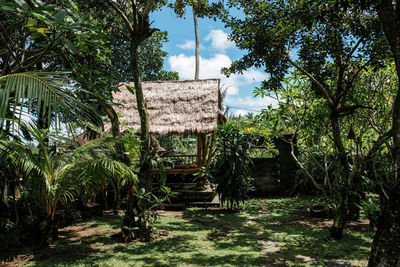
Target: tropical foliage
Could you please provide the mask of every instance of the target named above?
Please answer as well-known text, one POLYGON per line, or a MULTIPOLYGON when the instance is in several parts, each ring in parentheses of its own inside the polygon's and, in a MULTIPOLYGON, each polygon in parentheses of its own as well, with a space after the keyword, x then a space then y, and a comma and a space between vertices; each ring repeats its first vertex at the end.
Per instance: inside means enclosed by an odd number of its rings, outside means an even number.
POLYGON ((11 74, 0 76, 0 121, 11 115, 20 122, 23 114, 29 117, 29 114, 35 114, 41 119, 46 121, 49 127, 53 121, 53 126, 60 128, 60 124, 65 121, 65 116, 74 116, 78 122, 83 120, 90 121, 94 121, 100 119, 94 110, 76 97, 76 93, 84 90, 73 85, 67 73, 55 72, 28 72, 11 74))
POLYGON ((216 184, 216 190, 223 205, 225 203, 230 210, 237 206, 247 198, 247 194, 251 188, 250 168, 251 160, 248 153, 249 143, 241 132, 236 128, 229 124, 219 127, 215 139, 215 143, 216 155, 209 167, 210 182, 216 184))
MULTIPOLYGON (((96 187, 99 182, 103 180, 107 180, 111 181, 115 176, 122 177, 131 181, 135 181, 136 177, 130 168, 122 163, 114 160, 109 156, 110 144, 117 141, 113 138, 102 138, 89 142, 75 150, 70 152, 58 153, 51 147, 46 144, 46 141, 49 137, 49 132, 38 129, 34 126, 19 123, 20 127, 25 129, 31 135, 32 140, 38 144, 34 146, 18 141, 0 140, 1 157, 4 159, 8 157, 12 159, 14 165, 23 178, 22 187, 31 194, 46 211, 46 216, 41 225, 41 229, 45 234, 50 230, 50 226, 55 227, 55 219, 59 206, 64 205, 70 202, 79 195, 96 193, 96 187)), ((53 228, 53 234, 56 238, 55 228, 53 228)))
MULTIPOLYGON (((232 0, 211 2, 178 0, 170 3, 163 1, 73 1, 0 0, 0 164, 1 228, 26 227, 26 222, 34 218, 33 228, 45 242, 50 231, 56 238, 58 217, 61 209, 67 210, 75 200, 83 201, 98 196, 99 190, 114 192, 114 213, 118 213, 120 202, 125 210, 121 231, 126 240, 142 236, 149 239, 158 211, 173 193, 165 185, 166 177, 156 151, 157 143, 149 134, 149 122, 141 85, 141 80, 178 79, 177 73, 163 70, 165 53, 161 48, 168 39, 167 33, 151 27, 149 16, 151 11, 168 5, 178 17, 183 15, 190 5, 196 18, 217 15, 231 32, 230 38, 245 54, 223 71, 227 75, 241 73, 250 68, 263 68, 270 77, 254 90, 254 96, 273 97, 277 106, 267 107, 258 114, 240 118, 218 129, 215 139, 215 156, 209 167, 200 171, 200 175, 208 175, 222 201, 230 209, 238 206, 246 197, 251 185, 249 176, 251 163, 249 151, 253 142, 261 141, 270 145, 282 135, 291 137, 284 141, 291 146, 291 155, 299 169, 294 192, 320 194, 335 213, 330 237, 340 238, 347 221, 358 217, 360 210, 378 229, 372 246, 370 266, 398 266, 400 250, 400 182, 399 178, 400 150, 400 97, 399 93, 400 59, 399 3, 395 1, 333 1, 329 0, 279 1, 232 0), (132 80, 141 122, 140 140, 133 135, 122 136, 112 97, 115 86, 120 80, 132 80), (111 122, 111 132, 114 138, 104 137, 79 146, 63 148, 65 140, 54 134, 55 127, 59 134, 65 124, 88 131, 90 138, 100 137, 105 115, 111 122), (158 181, 153 174, 156 168, 161 174, 158 181), (244 14, 239 17, 234 9, 244 14)), ((169 150, 178 149, 193 153, 193 139, 160 137, 158 141, 169 150)), ((276 151, 269 149, 268 154, 276 156, 276 151)))

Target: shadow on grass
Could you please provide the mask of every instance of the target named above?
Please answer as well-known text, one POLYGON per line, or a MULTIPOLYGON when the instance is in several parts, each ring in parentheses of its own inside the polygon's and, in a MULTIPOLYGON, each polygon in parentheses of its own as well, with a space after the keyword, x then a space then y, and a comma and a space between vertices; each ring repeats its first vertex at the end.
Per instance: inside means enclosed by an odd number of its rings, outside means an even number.
POLYGON ((371 235, 370 240, 355 233, 351 232, 346 232, 342 240, 329 241, 325 238, 330 234, 327 229, 314 228, 306 226, 281 225, 283 226, 272 226, 268 227, 268 231, 270 239, 275 242, 279 242, 281 248, 281 252, 286 260, 294 260, 296 255, 301 255, 311 257, 320 261, 330 259, 355 260, 365 259, 368 258, 372 237, 371 235))
POLYGON ((325 260, 341 260, 354 261, 360 264, 360 260, 366 260, 369 256, 370 247, 372 243, 374 232, 345 230, 342 240, 328 240, 329 234, 328 228, 321 228, 310 225, 295 224, 292 222, 299 219, 312 221, 312 218, 305 214, 307 208, 317 202, 315 200, 303 199, 284 199, 283 201, 275 200, 267 200, 267 205, 270 212, 269 216, 257 218, 254 227, 264 234, 268 240, 277 244, 281 249, 279 253, 286 262, 296 263, 296 256, 300 255, 310 257, 317 260, 319 264, 323 264, 325 260))
POLYGON ((157 223, 158 230, 170 233, 164 238, 146 243, 118 243, 110 236, 120 228, 121 216, 103 216, 95 218, 85 224, 89 229, 96 227, 104 227, 104 233, 98 233, 83 237, 76 233, 64 239, 57 242, 56 246, 35 254, 33 265, 44 266, 64 265, 69 266, 89 265, 126 266, 167 266, 188 265, 213 266, 217 265, 248 266, 261 266, 268 262, 275 264, 273 257, 267 258, 260 257, 260 246, 257 241, 259 234, 263 240, 272 242, 281 248, 279 254, 289 265, 298 264, 295 259, 297 255, 307 256, 315 259, 321 264, 326 260, 344 259, 349 260, 358 260, 368 258, 369 249, 372 241, 373 233, 345 231, 344 240, 328 242, 325 238, 330 234, 326 228, 318 228, 305 225, 289 224, 298 217, 295 217, 310 205, 310 200, 306 199, 259 199, 248 201, 240 212, 228 212, 224 210, 215 210, 193 209, 184 212, 183 218, 171 217, 165 217, 157 223))
MULTIPOLYGON (((193 214, 185 220, 177 218, 164 218, 164 222, 158 224, 158 230, 172 232, 172 236, 146 243, 117 244, 110 235, 94 235, 80 238, 77 243, 78 234, 68 236, 64 239, 58 241, 55 247, 36 253, 33 264, 37 266, 64 265, 99 265, 103 264, 130 265, 172 266, 177 265, 202 265, 211 266, 220 264, 227 265, 261 266, 263 261, 259 257, 257 242, 251 234, 240 232, 240 227, 234 226, 243 224, 245 218, 239 217, 239 213, 228 213, 212 211, 209 216, 199 217, 200 214, 205 215, 203 211, 193 214)), ((120 219, 99 217, 90 222, 89 228, 95 225, 104 225, 109 224, 109 228, 114 229, 120 225, 120 219)))
POLYGON ((91 220, 90 219, 91 225, 92 226, 101 226, 110 227, 113 229, 118 229, 121 227, 122 219, 123 216, 121 215, 105 215, 97 217, 96 217, 91 220))

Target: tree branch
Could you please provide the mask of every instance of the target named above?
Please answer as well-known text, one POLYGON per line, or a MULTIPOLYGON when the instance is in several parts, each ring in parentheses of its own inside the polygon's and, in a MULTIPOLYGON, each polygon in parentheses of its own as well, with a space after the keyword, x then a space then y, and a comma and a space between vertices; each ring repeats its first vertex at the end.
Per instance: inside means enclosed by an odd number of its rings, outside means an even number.
POLYGON ((338 96, 339 99, 345 94, 349 91, 357 77, 361 72, 362 71, 368 66, 372 59, 370 59, 360 67, 354 75, 350 81, 351 82, 346 83, 345 88, 338 96))
POLYGON ((134 23, 133 23, 136 28, 138 27, 139 19, 138 20, 137 4, 136 0, 131 0, 131 2, 133 14, 134 23))
POLYGON ((293 141, 292 139, 290 142, 291 149, 291 153, 290 153, 292 157, 298 166, 303 172, 311 181, 315 188, 321 191, 324 197, 326 197, 326 193, 323 187, 322 187, 318 184, 314 178, 308 171, 301 163, 296 156, 294 152, 294 148, 293 141))
POLYGON ((339 59, 338 66, 339 70, 338 72, 337 89, 336 93, 337 91, 339 93, 335 99, 335 100, 337 104, 340 103, 341 96, 345 94, 342 93, 346 91, 346 88, 343 88, 343 81, 345 70, 347 66, 346 62, 344 62, 340 54, 339 59))
POLYGON ((371 58, 361 66, 354 75, 352 79, 347 86, 349 88, 351 87, 357 77, 361 72, 362 71, 367 67, 372 60, 371 58))
POLYGON ((291 64, 300 71, 308 77, 313 83, 317 85, 317 87, 321 90, 327 101, 329 106, 332 108, 334 107, 334 103, 327 89, 318 81, 308 72, 293 61, 290 59, 289 55, 281 54, 284 57, 288 60, 290 64, 291 64))
POLYGON ((152 9, 154 5, 154 0, 150 0, 147 6, 146 5, 145 13, 144 11, 143 17, 149 16, 148 15, 152 9))
MULTIPOLYGON (((20 63, 18 59, 17 59, 15 55, 11 49, 8 45, 8 43, 3 34, 3 33, 7 33, 7 32, 3 24, 1 22, 0 25, 2 32, 0 35, 3 41, 4 42, 2 42, 7 49, 11 56, 13 57, 17 64, 18 66, 20 63)), ((12 41, 10 37, 6 34, 8 38, 8 40, 9 38, 11 42, 12 41)))
POLYGON ((347 56, 345 62, 346 60, 346 64, 347 63, 353 54, 357 49, 361 43, 363 39, 363 37, 361 37, 351 51, 347 56))
POLYGON ((120 9, 118 7, 112 0, 107 0, 107 1, 112 7, 120 16, 125 22, 127 25, 131 33, 134 29, 132 25, 124 12, 120 9))
POLYGON ((33 61, 24 66, 22 64, 24 63, 24 59, 23 61, 21 61, 20 67, 10 72, 12 73, 16 73, 21 71, 22 70, 27 69, 39 62, 42 58, 44 54, 48 52, 52 48, 55 43, 55 42, 60 36, 56 38, 55 39, 55 35, 53 35, 53 39, 45 49, 41 52, 37 54, 32 56, 25 60, 28 61, 33 60, 33 61))
POLYGON ((374 108, 370 106, 360 105, 352 105, 350 106, 344 106, 337 109, 338 116, 344 116, 352 113, 357 109, 361 108, 370 109, 374 109, 374 108))

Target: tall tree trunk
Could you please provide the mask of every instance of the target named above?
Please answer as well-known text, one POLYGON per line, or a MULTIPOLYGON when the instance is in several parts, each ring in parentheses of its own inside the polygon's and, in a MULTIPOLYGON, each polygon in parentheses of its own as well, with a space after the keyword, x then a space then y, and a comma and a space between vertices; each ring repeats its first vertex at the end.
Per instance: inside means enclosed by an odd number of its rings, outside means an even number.
POLYGON ((149 164, 149 160, 151 156, 151 147, 149 133, 149 123, 148 114, 142 88, 142 84, 141 79, 139 66, 138 51, 139 44, 136 40, 132 39, 131 42, 131 53, 130 57, 132 72, 134 80, 136 98, 138 111, 140 119, 140 137, 141 141, 140 146, 140 168, 139 179, 145 187, 147 192, 151 191, 152 187, 153 177, 149 164))
MULTIPOLYGON (((198 22, 197 17, 194 6, 193 9, 193 18, 194 22, 195 40, 195 75, 194 79, 197 80, 199 79, 200 62, 199 47, 199 39, 198 22)), ((198 155, 197 164, 200 168, 201 167, 205 165, 205 155, 207 151, 204 150, 204 146, 206 142, 206 135, 204 134, 199 134, 197 137, 197 143, 198 155)), ((197 182, 201 183, 202 181, 200 180, 197 182)))
MULTIPOLYGON (((381 192, 381 201, 382 211, 380 216, 376 233, 371 251, 369 262, 369 267, 378 266, 398 266, 400 254, 400 195, 399 191, 400 159, 400 84, 397 92, 392 110, 392 123, 393 145, 392 155, 395 166, 395 171, 392 175, 396 176, 390 178, 395 183, 386 185, 393 190, 389 193, 381 192)), ((375 8, 377 12, 392 52, 396 68, 397 77, 400 81, 400 13, 398 1, 380 0, 375 0, 375 8)))
MULTIPOLYGON (((149 164, 151 149, 150 145, 148 111, 147 111, 143 93, 141 81, 139 65, 138 52, 139 43, 132 37, 131 43, 130 60, 134 81, 136 98, 141 127, 140 132, 140 137, 141 141, 140 146, 140 163, 139 182, 143 185, 147 192, 152 191, 153 175, 149 164)), ((123 221, 122 232, 123 238, 127 240, 132 239, 134 234, 132 228, 137 226, 141 227, 140 222, 136 223, 135 218, 134 209, 139 210, 138 204, 134 196, 134 190, 137 185, 132 185, 132 186, 128 193, 128 198, 127 209, 123 221)))
MULTIPOLYGON (((125 12, 118 7, 118 6, 113 0, 109 0, 107 1, 119 15, 124 22, 125 22, 130 34, 130 59, 131 69, 134 81, 136 98, 141 127, 140 136, 141 141, 140 146, 140 166, 139 179, 148 193, 152 190, 153 179, 153 175, 150 164, 151 154, 151 148, 149 132, 149 121, 142 89, 139 61, 138 49, 139 45, 151 36, 157 29, 150 28, 149 15, 150 11, 154 8, 154 0, 149 0, 147 3, 145 8, 141 10, 137 5, 137 1, 135 0, 131 1, 132 15, 129 16, 132 20, 132 24, 125 12)), ((137 203, 133 194, 136 186, 133 184, 128 194, 128 204, 122 227, 122 234, 125 239, 131 239, 133 232, 131 229, 132 226, 136 226, 135 217, 132 210, 137 203)))
POLYGON ((198 23, 197 18, 194 7, 193 8, 193 17, 194 21, 195 37, 195 80, 198 80, 199 78, 199 59, 200 61, 199 52, 199 40, 198 23))
POLYGON ((117 186, 117 188, 115 190, 115 195, 113 205, 113 211, 114 215, 118 215, 118 212, 120 208, 120 196, 121 194, 119 186, 117 186))
POLYGON ((382 266, 391 266, 395 267, 399 266, 400 260, 400 246, 398 245, 400 238, 400 191, 393 191, 389 194, 389 198, 381 196, 381 206, 382 212, 379 218, 377 230, 373 242, 368 267, 382 266))
POLYGON ((340 177, 341 181, 339 182, 341 186, 339 194, 339 201, 338 206, 335 212, 334 221, 330 229, 330 237, 336 239, 341 239, 344 228, 348 220, 353 216, 352 212, 355 211, 355 203, 353 203, 355 199, 355 193, 353 181, 353 176, 352 176, 349 164, 349 160, 347 156, 346 151, 341 138, 340 128, 337 114, 335 109, 331 115, 331 123, 333 139, 336 150, 339 157, 340 167, 340 177))

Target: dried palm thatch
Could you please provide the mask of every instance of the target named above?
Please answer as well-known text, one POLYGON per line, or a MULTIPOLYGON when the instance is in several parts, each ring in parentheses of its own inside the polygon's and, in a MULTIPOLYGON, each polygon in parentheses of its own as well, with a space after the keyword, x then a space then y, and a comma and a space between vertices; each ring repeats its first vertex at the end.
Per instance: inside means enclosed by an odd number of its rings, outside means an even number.
MULTIPOLYGON (((142 84, 145 101, 149 116, 150 133, 162 135, 171 134, 200 134, 212 132, 223 118, 221 110, 221 98, 219 90, 219 79, 206 79, 204 80, 172 81, 159 81, 143 82, 142 84)), ((140 127, 140 120, 137 108, 136 97, 126 88, 128 86, 134 89, 134 83, 120 83, 118 87, 121 91, 114 94, 114 102, 122 105, 114 107, 121 116, 120 120, 123 130, 129 127, 133 127, 137 131, 140 127)))

